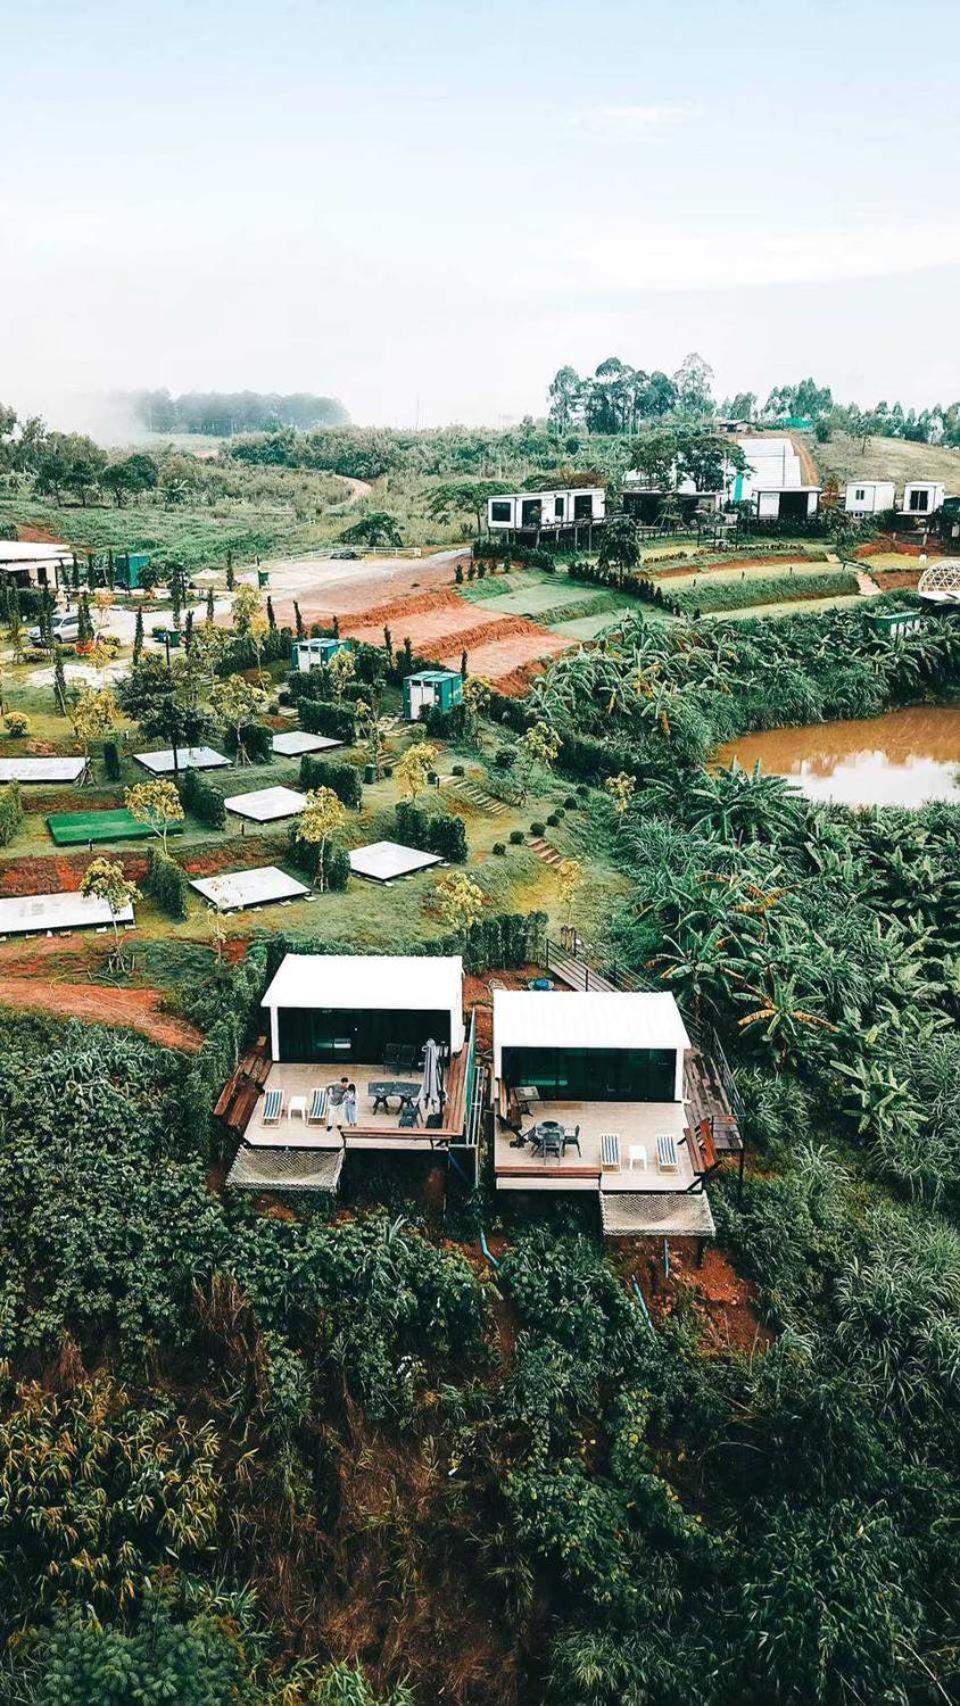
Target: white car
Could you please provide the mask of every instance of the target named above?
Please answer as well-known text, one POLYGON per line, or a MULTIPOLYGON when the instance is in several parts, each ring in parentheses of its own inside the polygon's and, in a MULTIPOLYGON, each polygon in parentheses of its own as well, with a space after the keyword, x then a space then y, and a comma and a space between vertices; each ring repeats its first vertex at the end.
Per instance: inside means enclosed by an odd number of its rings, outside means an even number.
MULTIPOLYGON (((51 623, 52 636, 54 643, 69 643, 77 641, 79 637, 79 618, 77 613, 60 613, 53 616, 51 623)), ((32 645, 37 646, 43 644, 40 626, 35 626, 30 629, 29 638, 32 645)))

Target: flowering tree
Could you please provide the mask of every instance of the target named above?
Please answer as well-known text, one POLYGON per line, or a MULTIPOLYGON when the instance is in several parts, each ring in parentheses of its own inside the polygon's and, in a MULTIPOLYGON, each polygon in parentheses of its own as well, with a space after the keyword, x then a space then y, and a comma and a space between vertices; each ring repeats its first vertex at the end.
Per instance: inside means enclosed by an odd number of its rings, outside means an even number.
POLYGON ((167 835, 170 824, 184 821, 185 814, 178 791, 173 783, 162 779, 154 779, 136 785, 125 792, 125 805, 137 822, 147 824, 161 839, 163 850, 167 851, 167 835))
POLYGON ((445 928, 452 933, 465 936, 482 915, 486 899, 479 886, 463 871, 450 871, 438 879, 435 888, 440 916, 445 928))
POLYGON ((402 795, 413 804, 426 786, 439 754, 439 749, 429 742, 421 741, 411 745, 396 763, 395 774, 402 795))
POLYGON ((317 847, 316 885, 322 892, 325 887, 325 858, 328 842, 346 821, 346 809, 336 793, 328 787, 323 786, 306 795, 306 805, 297 825, 297 839, 317 847))
POLYGON ((210 695, 210 703, 216 717, 233 732, 236 742, 237 764, 249 763, 249 757, 244 746, 242 737, 245 726, 251 722, 264 701, 264 693, 238 673, 219 679, 212 688, 210 695))
POLYGON ((81 894, 85 897, 93 896, 106 902, 111 912, 115 943, 114 960, 117 970, 124 971, 126 967, 123 955, 117 915, 140 894, 136 885, 127 880, 121 864, 104 858, 97 858, 86 868, 81 884, 81 894))

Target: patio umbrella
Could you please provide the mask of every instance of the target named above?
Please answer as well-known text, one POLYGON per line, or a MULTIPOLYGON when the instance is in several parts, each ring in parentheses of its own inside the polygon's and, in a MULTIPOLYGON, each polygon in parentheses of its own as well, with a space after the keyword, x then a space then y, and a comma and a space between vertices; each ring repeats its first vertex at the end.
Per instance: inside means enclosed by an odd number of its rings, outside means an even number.
POLYGON ((429 1038, 425 1044, 424 1051, 423 1080, 419 1097, 420 1104, 428 1110, 434 1103, 439 1104, 441 1091, 439 1051, 433 1038, 429 1038))

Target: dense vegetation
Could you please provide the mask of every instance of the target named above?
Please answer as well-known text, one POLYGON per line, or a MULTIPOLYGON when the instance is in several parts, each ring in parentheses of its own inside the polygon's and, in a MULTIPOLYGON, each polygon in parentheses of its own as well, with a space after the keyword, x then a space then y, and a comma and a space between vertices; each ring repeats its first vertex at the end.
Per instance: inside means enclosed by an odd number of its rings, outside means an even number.
POLYGON ((167 389, 112 393, 111 400, 129 408, 138 424, 147 431, 158 434, 193 433, 227 437, 240 433, 255 432, 290 426, 303 430, 326 425, 343 425, 349 418, 342 404, 334 398, 306 393, 282 394, 246 391, 238 393, 194 392, 172 396, 167 389))

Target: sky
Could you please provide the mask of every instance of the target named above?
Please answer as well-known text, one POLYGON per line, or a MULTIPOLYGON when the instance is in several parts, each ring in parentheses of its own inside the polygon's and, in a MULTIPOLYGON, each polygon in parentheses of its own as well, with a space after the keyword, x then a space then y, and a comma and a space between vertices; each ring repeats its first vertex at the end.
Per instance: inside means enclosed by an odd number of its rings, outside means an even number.
POLYGON ((960 398, 960 223, 957 208, 959 7, 954 0, 810 0, 802 7, 746 0, 598 1, 459 0, 129 0, 0 0, 5 136, 0 160, 0 400, 73 426, 80 395, 120 387, 310 391, 339 396, 358 424, 501 424, 545 410, 548 381, 562 364, 590 373, 606 356, 670 372, 694 349, 714 367, 717 397, 812 376, 841 399, 921 406, 960 398))

